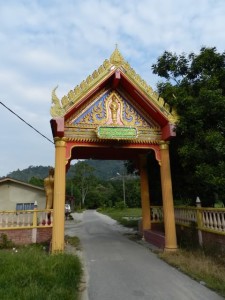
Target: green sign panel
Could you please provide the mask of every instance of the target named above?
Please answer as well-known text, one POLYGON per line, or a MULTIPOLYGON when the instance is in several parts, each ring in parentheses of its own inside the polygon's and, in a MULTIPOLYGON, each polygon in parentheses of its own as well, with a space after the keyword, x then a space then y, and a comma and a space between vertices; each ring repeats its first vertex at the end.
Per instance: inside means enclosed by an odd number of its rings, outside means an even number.
POLYGON ((137 137, 137 132, 136 128, 132 127, 128 127, 110 126, 101 126, 99 127, 98 128, 98 137, 104 139, 133 139, 137 137))

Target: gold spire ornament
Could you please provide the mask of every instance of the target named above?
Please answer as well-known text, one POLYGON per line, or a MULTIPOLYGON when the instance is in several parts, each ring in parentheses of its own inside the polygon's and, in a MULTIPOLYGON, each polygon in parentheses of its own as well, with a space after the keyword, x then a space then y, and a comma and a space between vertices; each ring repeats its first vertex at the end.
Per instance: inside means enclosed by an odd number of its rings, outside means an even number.
POLYGON ((116 43, 116 48, 110 57, 110 63, 116 66, 118 66, 122 65, 125 61, 123 57, 119 51, 116 43))

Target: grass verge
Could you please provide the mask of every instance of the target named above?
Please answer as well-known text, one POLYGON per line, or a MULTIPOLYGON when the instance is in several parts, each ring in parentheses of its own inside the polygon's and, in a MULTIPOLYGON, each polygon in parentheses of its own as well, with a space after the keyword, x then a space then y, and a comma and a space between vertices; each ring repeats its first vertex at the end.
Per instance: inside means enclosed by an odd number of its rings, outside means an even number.
POLYGON ((214 255, 214 257, 209 256, 205 255, 204 251, 200 250, 192 250, 194 251, 181 249, 176 252, 171 253, 169 252, 163 252, 158 254, 159 257, 171 265, 175 267, 188 275, 194 279, 200 282, 218 293, 224 297, 225 297, 225 261, 220 259, 218 256, 214 255))
POLYGON ((78 290, 82 272, 81 264, 77 256, 69 254, 61 254, 49 255, 41 245, 37 245, 8 250, 1 250, 0 261, 0 291, 1 299, 8 300, 18 299, 19 300, 41 300, 43 299, 50 300, 56 299, 67 300, 71 299, 78 300, 78 290))
POLYGON ((102 209, 98 209, 98 212, 105 214, 116 220, 121 224, 127 227, 134 228, 138 228, 138 221, 141 216, 141 208, 125 208, 121 209, 111 208, 100 208, 102 209))
POLYGON ((68 243, 74 247, 78 250, 81 250, 80 239, 78 237, 74 236, 73 237, 66 235, 65 238, 65 242, 68 243))

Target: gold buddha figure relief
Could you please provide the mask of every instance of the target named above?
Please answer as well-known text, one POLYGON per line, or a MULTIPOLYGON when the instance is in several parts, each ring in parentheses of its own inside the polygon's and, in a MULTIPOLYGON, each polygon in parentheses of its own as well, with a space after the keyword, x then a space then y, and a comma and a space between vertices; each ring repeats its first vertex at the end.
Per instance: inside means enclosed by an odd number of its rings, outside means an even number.
POLYGON ((113 95, 112 100, 109 107, 111 111, 112 122, 113 124, 117 124, 117 117, 119 106, 119 105, 115 96, 116 95, 113 95))

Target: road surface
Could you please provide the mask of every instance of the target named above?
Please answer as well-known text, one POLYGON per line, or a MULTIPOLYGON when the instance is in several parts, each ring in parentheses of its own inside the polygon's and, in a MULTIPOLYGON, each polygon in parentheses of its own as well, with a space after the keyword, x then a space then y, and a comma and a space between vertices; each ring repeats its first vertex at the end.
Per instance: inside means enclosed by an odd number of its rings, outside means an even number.
POLYGON ((93 211, 87 211, 79 215, 79 222, 72 222, 65 230, 65 234, 72 236, 79 236, 83 250, 84 263, 86 267, 86 274, 87 288, 82 299, 89 300, 172 300, 219 300, 224 299, 209 289, 180 272, 176 269, 168 265, 160 259, 146 247, 131 240, 124 234, 127 230, 108 217, 93 211))

